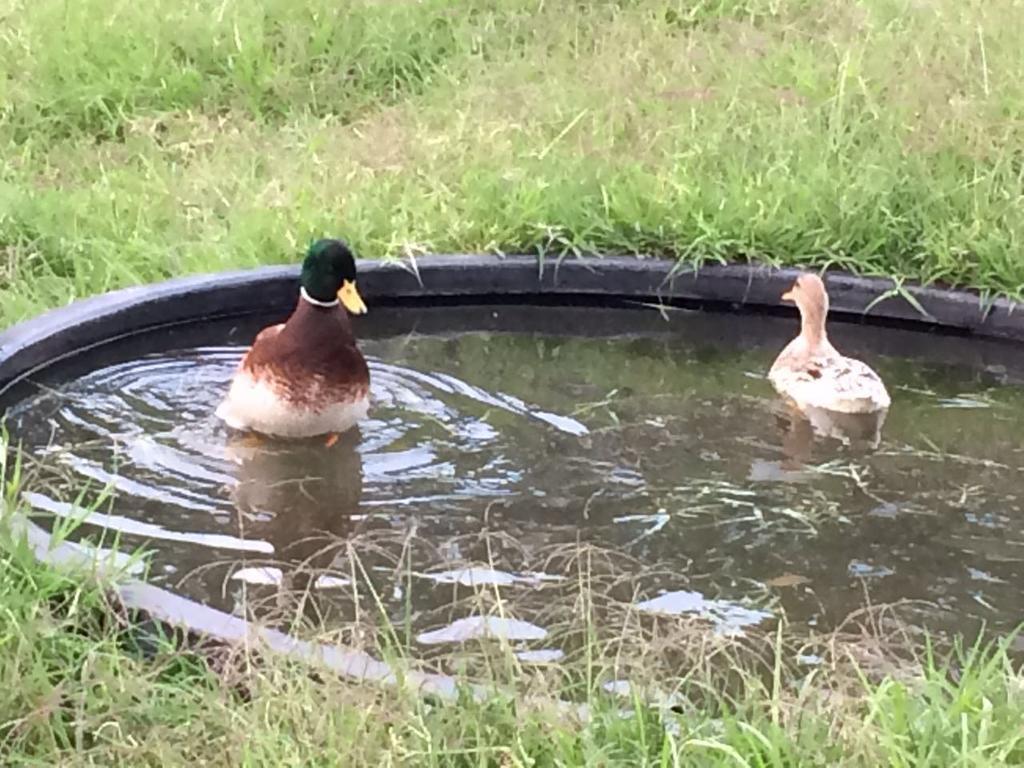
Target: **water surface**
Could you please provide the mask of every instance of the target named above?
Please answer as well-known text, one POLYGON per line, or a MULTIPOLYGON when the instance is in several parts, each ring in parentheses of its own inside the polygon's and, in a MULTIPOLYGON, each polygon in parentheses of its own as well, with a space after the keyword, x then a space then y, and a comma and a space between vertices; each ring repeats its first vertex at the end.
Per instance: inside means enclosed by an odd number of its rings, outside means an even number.
POLYGON ((796 326, 794 318, 580 307, 380 308, 357 326, 371 367, 373 404, 369 420, 330 449, 318 441, 284 444, 231 434, 212 416, 247 342, 266 320, 257 318, 154 334, 92 356, 93 369, 63 384, 47 383, 8 411, 8 428, 27 453, 25 499, 41 516, 85 518, 76 534, 130 550, 148 548, 151 580, 231 613, 268 615, 300 600, 303 611, 340 626, 375 610, 409 631, 425 649, 495 632, 534 643, 533 654, 555 635, 568 594, 577 588, 583 550, 596 588, 637 611, 702 616, 714 632, 769 628, 782 613, 798 625, 828 629, 869 604, 897 603, 902 619, 943 632, 971 632, 982 622, 1007 630, 1023 619, 1019 598, 1024 544, 1020 467, 1024 400, 1010 347, 897 330, 836 324, 834 343, 871 361, 889 384, 894 404, 877 446, 820 438, 781 408, 763 374, 796 326), (452 599, 482 592, 496 596, 488 601, 452 599))

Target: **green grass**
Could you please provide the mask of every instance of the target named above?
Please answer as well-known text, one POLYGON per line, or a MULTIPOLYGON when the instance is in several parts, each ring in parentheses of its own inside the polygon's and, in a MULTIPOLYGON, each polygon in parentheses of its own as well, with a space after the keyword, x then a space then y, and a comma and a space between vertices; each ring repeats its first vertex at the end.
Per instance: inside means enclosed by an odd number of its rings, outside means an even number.
POLYGON ((1024 8, 1010 0, 965 3, 951 0, 641 0, 577 3, 530 0, 368 0, 243 3, 235 0, 133 3, 2 0, 0 39, 0 314, 5 325, 78 296, 182 273, 295 260, 304 243, 317 233, 344 233, 370 258, 428 251, 607 251, 661 255, 692 261, 744 258, 780 264, 829 264, 868 273, 958 284, 1018 296, 1024 291, 1021 142, 1024 60, 1018 55, 1024 8))
MULTIPOLYGON (((186 273, 295 260, 311 236, 343 234, 367 257, 399 257, 431 251, 617 252, 702 261, 746 259, 776 264, 831 265, 865 273, 955 284, 1018 297, 1024 294, 1022 120, 1024 112, 1023 6, 1015 0, 632 0, 580 3, 565 0, 267 0, 175 0, 141 4, 118 0, 0 0, 0 327, 84 295, 186 273)), ((398 692, 308 676, 284 660, 229 660, 214 674, 203 659, 163 646, 147 657, 105 607, 102 588, 41 567, 13 540, 0 548, 0 732, 5 764, 18 765, 729 765, 1006 765, 1023 763, 1024 682, 1003 647, 960 651, 951 680, 949 657, 921 654, 908 674, 873 676, 848 664, 768 680, 745 672, 727 695, 707 670, 679 669, 659 680, 691 703, 670 714, 635 701, 626 717, 589 674, 539 681, 539 688, 590 704, 587 722, 516 697, 444 707, 398 692)))

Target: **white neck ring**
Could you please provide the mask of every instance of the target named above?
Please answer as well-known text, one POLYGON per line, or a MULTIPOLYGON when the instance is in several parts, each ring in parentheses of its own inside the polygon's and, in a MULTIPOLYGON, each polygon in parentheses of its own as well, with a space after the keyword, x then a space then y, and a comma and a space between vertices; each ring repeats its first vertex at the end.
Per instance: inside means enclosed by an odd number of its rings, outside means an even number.
POLYGON ((313 298, 309 295, 304 287, 300 287, 300 295, 302 299, 315 306, 325 308, 335 307, 339 305, 339 300, 335 299, 327 302, 318 300, 313 298))

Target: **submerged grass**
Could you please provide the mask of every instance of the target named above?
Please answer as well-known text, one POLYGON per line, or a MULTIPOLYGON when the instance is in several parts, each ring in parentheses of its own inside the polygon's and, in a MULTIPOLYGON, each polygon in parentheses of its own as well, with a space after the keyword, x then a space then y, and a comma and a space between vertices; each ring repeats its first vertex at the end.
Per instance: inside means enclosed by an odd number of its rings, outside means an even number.
MULTIPOLYGON (((341 679, 329 671, 261 651, 260 646, 222 646, 167 631, 120 608, 105 577, 84 578, 43 566, 19 538, 5 532, 0 540, 0 670, 11 683, 0 692, 0 756, 10 765, 353 765, 518 766, 558 765, 743 766, 1011 765, 1024 763, 1024 676, 1014 664, 1010 637, 996 643, 934 647, 903 631, 895 616, 881 608, 868 611, 830 635, 810 636, 781 625, 774 634, 752 630, 741 638, 715 632, 699 619, 640 616, 631 608, 629 577, 642 579, 644 569, 616 554, 585 546, 545 552, 544 571, 567 576, 531 598, 552 604, 550 628, 572 647, 567 658, 554 664, 523 664, 508 643, 479 641, 424 657, 406 627, 390 624, 369 586, 364 552, 382 546, 371 537, 332 542, 347 549, 354 581, 362 582, 362 616, 349 626, 327 630, 302 609, 303 597, 275 603, 282 622, 295 610, 299 635, 366 649, 402 669, 452 671, 461 682, 481 684, 488 695, 479 698, 467 686, 456 701, 442 701, 411 690, 341 679)), ((455 613, 515 614, 518 606, 496 588, 465 589, 455 613)), ((4 502, 9 514, 18 511, 20 487, 36 469, 12 462, 5 470, 4 502)), ((405 551, 394 562, 396 582, 413 579, 411 559, 405 551)), ((105 498, 95 492, 76 500, 87 509, 105 498)))
MULTIPOLYGON (((1024 8, 1017 0, 628 0, 579 3, 533 0, 157 1, 152 3, 0 0, 0 324, 6 325, 79 296, 183 273, 292 260, 310 236, 346 234, 366 257, 404 257, 432 250, 529 252, 545 258, 596 250, 655 255, 690 261, 749 259, 777 264, 834 265, 866 273, 959 284, 1020 297, 1024 290, 1021 139, 1024 63, 1019 54, 1024 8)), ((872 671, 851 642, 835 645, 831 663, 808 672, 781 663, 783 641, 764 637, 726 681, 698 657, 630 669, 636 679, 677 695, 673 709, 605 693, 621 644, 583 639, 580 665, 565 673, 524 672, 522 686, 587 704, 587 716, 506 694, 444 706, 407 693, 312 676, 287 660, 234 655, 217 661, 158 640, 145 646, 109 610, 105 586, 40 567, 26 548, 8 537, 0 548, 0 672, 0 751, 10 765, 359 765, 1007 765, 1024 763, 1024 683, 1004 645, 915 654, 890 671, 872 671)), ((580 580, 579 606, 601 601, 593 583, 580 580)), ((6 469, 5 507, 16 506, 17 476, 6 469)), ((401 658, 401 628, 387 648, 401 658)))
MULTIPOLYGON (((948 650, 919 649, 873 633, 836 635, 822 645, 820 664, 800 668, 789 661, 796 645, 786 632, 740 641, 713 635, 695 624, 666 623, 657 643, 630 633, 631 651, 646 651, 650 665, 629 662, 595 638, 578 664, 521 666, 504 646, 467 648, 457 653, 480 658, 492 694, 480 699, 466 691, 456 702, 443 702, 400 689, 347 681, 284 658, 266 656, 251 648, 214 648, 141 629, 112 607, 103 581, 84 582, 39 565, 27 548, 8 537, 0 551, 4 609, 0 623, 0 668, 13 683, 0 692, 0 748, 7 764, 70 765, 427 765, 532 766, 539 765, 778 766, 809 765, 1012 765, 1024 762, 1024 677, 1012 666, 1006 643, 948 650), (624 668, 633 685, 607 685, 622 678, 624 668), (669 672, 660 661, 674 657, 677 667, 669 672)), ((399 668, 418 664, 403 653, 397 631, 379 649, 399 668)), ((578 610, 589 612, 590 594, 582 579, 578 610)))

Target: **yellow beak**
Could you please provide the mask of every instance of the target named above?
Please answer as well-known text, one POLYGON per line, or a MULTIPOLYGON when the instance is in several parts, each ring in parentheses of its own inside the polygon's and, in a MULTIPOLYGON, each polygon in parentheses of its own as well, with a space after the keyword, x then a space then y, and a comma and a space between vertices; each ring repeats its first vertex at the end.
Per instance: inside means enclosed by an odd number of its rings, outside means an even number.
POLYGON ((781 295, 781 300, 786 301, 796 301, 792 290, 790 290, 781 295))
POLYGON ((342 286, 337 293, 337 297, 347 310, 353 314, 358 315, 367 313, 367 308, 363 300, 358 292, 354 281, 345 280, 342 286))

